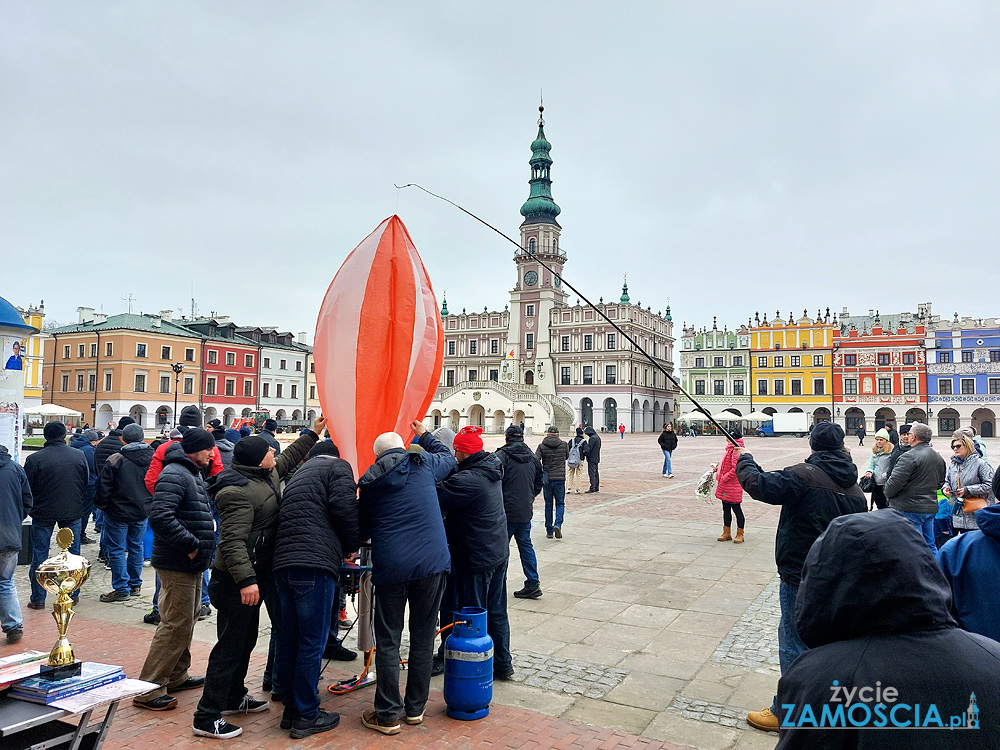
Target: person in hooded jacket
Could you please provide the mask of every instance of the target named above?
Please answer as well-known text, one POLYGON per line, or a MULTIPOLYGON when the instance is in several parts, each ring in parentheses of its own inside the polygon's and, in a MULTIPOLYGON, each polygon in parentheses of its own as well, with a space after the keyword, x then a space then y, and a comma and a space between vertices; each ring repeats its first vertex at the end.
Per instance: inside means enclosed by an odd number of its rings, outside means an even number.
POLYGON ((592 426, 588 426, 584 431, 587 436, 588 442, 587 451, 585 456, 587 463, 589 481, 590 485, 587 493, 595 493, 599 492, 600 481, 599 472, 599 466, 601 455, 601 444, 602 440, 592 426))
POLYGON ((494 679, 509 680, 514 673, 510 648, 510 632, 507 611, 506 575, 509 554, 509 542, 502 484, 504 469, 500 455, 483 451, 482 428, 468 425, 459 431, 453 443, 458 467, 454 473, 438 485, 439 506, 445 513, 445 526, 452 557, 452 573, 455 601, 449 611, 455 611, 460 607, 481 607, 487 610, 487 630, 494 642, 494 679))
POLYGON ((220 459, 224 469, 232 468, 233 459, 233 452, 235 445, 227 436, 228 431, 220 427, 213 429, 212 434, 216 441, 216 446, 219 452, 220 459))
MULTIPOLYGON (((327 424, 322 415, 314 423, 311 431, 300 437, 279 456, 261 436, 246 438, 238 442, 233 454, 233 467, 219 474, 209 488, 220 520, 218 550, 212 568, 209 590, 212 603, 217 611, 217 641, 210 654, 202 696, 194 715, 193 728, 194 735, 221 738, 237 737, 243 730, 223 719, 223 713, 255 713, 269 709, 269 701, 251 698, 245 685, 250 656, 258 637, 260 605, 266 602, 273 630, 282 632, 280 604, 274 582, 272 565, 283 479, 306 457, 327 424)), ((278 680, 272 675, 273 691, 284 695, 278 680)))
POLYGON ((733 429, 730 434, 737 444, 727 440, 725 453, 716 470, 716 478, 717 484, 715 495, 722 503, 723 509, 724 530, 721 536, 716 540, 722 542, 731 540, 735 543, 744 543, 745 518, 742 508, 743 490, 736 476, 736 466, 738 458, 738 449, 745 446, 742 435, 739 429, 733 429), (737 521, 737 531, 735 539, 731 534, 732 517, 734 513, 737 521))
POLYGON ((70 553, 79 555, 81 540, 81 523, 84 510, 84 497, 89 477, 88 461, 82 452, 69 447, 65 441, 67 430, 63 423, 54 421, 46 424, 43 430, 45 442, 41 449, 29 455, 25 461, 24 468, 33 497, 31 536, 33 553, 29 573, 31 593, 27 606, 31 609, 45 609, 46 591, 37 581, 35 574, 39 565, 49 557, 50 543, 54 527, 69 528, 74 532, 70 553))
MULTIPOLYGON (((782 719, 777 749, 844 750, 857 748, 886 750, 968 750, 1000 747, 1000 726, 995 713, 1000 701, 1000 643, 959 628, 950 613, 951 595, 945 578, 920 535, 902 513, 891 509, 869 514, 856 514, 834 519, 810 549, 803 567, 796 609, 796 628, 808 648, 782 676, 777 687, 782 719), (984 708, 983 722, 979 723, 979 705, 984 708), (977 731, 953 731, 954 725, 977 731), (897 728, 916 729, 920 731, 892 731, 897 728)), ((989 595, 994 601, 995 581, 989 595)))
POLYGON ((157 480, 150 509, 149 524, 154 533, 152 564, 161 580, 159 610, 161 619, 151 642, 140 676, 143 681, 155 683, 158 687, 133 699, 134 706, 156 711, 171 710, 177 707, 177 698, 167 693, 202 687, 204 677, 192 677, 188 673, 191 661, 190 646, 200 607, 202 573, 210 564, 215 547, 215 522, 205 483, 201 475, 202 468, 208 466, 215 446, 211 433, 199 428, 191 428, 180 441, 169 444, 165 455, 163 469, 157 480))
POLYGON ((152 497, 145 485, 144 478, 153 454, 153 449, 145 443, 143 429, 135 424, 125 426, 122 436, 125 444, 120 452, 112 455, 106 463, 98 481, 95 504, 104 514, 102 537, 112 575, 112 590, 100 596, 102 602, 126 601, 131 596, 139 596, 141 592, 144 551, 144 540, 152 497))
POLYGON ((320 677, 323 656, 335 610, 339 610, 336 592, 340 574, 340 561, 359 548, 358 505, 353 470, 348 462, 341 459, 336 444, 324 441, 310 448, 307 459, 287 483, 280 506, 273 566, 282 609, 282 629, 278 636, 277 667, 280 684, 285 686, 286 694, 282 724, 290 724, 290 738, 297 739, 334 728, 339 722, 339 714, 321 711, 316 687, 320 677))
POLYGON ((448 448, 427 431, 420 420, 410 424, 422 451, 407 452, 402 438, 395 433, 383 433, 372 446, 377 459, 359 480, 359 537, 372 540, 372 582, 376 589, 374 616, 377 682, 373 709, 362 713, 362 724, 383 734, 398 734, 400 713, 404 713, 408 724, 421 724, 429 689, 437 618, 451 561, 435 485, 454 471, 457 463, 448 448), (410 643, 405 698, 399 695, 399 650, 404 618, 408 606, 410 643))
POLYGON ((663 426, 662 430, 658 437, 658 444, 664 455, 664 459, 662 475, 668 478, 673 478, 672 469, 672 452, 677 448, 678 440, 676 433, 674 431, 672 423, 666 422, 663 426))
POLYGON ((121 438, 123 429, 130 424, 135 424, 135 420, 128 416, 122 416, 119 421, 117 428, 111 430, 108 435, 97 444, 94 449, 94 459, 95 469, 98 476, 103 469, 106 462, 111 455, 120 451, 124 444, 121 438))
MULTIPOLYGON (((1000 568, 1000 505, 993 504, 975 512, 978 529, 953 538, 940 548, 937 554, 937 560, 951 588, 953 602, 952 611, 962 628, 1000 642, 1000 599, 997 595, 997 572, 1000 568)), ((1000 490, 1000 475, 995 474, 993 480, 994 494, 1000 490)))
POLYGON ((6 446, 0 445, 0 623, 8 645, 19 642, 23 634, 23 621, 14 576, 17 568, 18 554, 22 546, 22 523, 32 510, 33 500, 29 483, 23 468, 13 460, 6 446))
POLYGON ((954 504, 951 521, 953 529, 959 534, 978 528, 975 513, 996 500, 991 494, 994 477, 994 470, 986 460, 980 457, 971 435, 963 431, 955 431, 951 439, 952 457, 948 465, 943 492, 954 504))
POLYGON ((90 475, 84 495, 84 501, 85 513, 81 522, 81 544, 86 545, 95 542, 86 533, 91 514, 95 513, 95 520, 98 531, 102 528, 102 523, 98 520, 95 512, 94 503, 97 479, 98 475, 95 464, 95 446, 101 441, 95 430, 86 430, 74 435, 70 440, 70 447, 80 450, 87 459, 90 475))
POLYGON ((519 553, 522 569, 525 576, 524 588, 514 592, 515 598, 539 598, 542 594, 538 573, 536 556, 531 542, 530 531, 534 501, 543 487, 543 469, 539 460, 523 442, 523 432, 518 426, 510 426, 505 433, 506 444, 496 452, 503 466, 502 492, 507 525, 508 545, 511 538, 515 539, 519 553))
MULTIPOLYGON (((865 495, 857 485, 858 470, 844 446, 845 433, 840 426, 830 422, 821 422, 815 426, 808 438, 812 452, 805 462, 778 471, 764 472, 746 448, 739 449, 736 473, 739 484, 753 499, 781 507, 775 546, 775 559, 780 579, 779 591, 780 619, 778 634, 780 668, 783 675, 806 647, 795 629, 795 609, 803 562, 811 546, 833 519, 843 515, 867 512, 865 495)), ((763 731, 778 731, 777 695, 770 708, 748 712, 747 723, 763 731)))
POLYGON ((565 512, 565 485, 567 461, 569 452, 569 445, 560 440, 558 428, 553 424, 547 430, 546 436, 536 448, 535 455, 541 462, 545 475, 545 483, 543 487, 543 494, 545 506, 545 525, 547 538, 562 538, 562 529, 565 512), (553 504, 555 513, 553 518, 553 504))
MULTIPOLYGON (((192 404, 182 409, 177 430, 170 433, 171 441, 179 441, 181 437, 173 437, 177 435, 182 436, 188 430, 192 428, 200 428, 202 424, 202 413, 198 406, 192 404)), ((155 484, 164 464, 164 456, 169 447, 170 443, 163 443, 155 452, 145 479, 147 487, 152 494, 155 484)), ((201 472, 204 479, 221 473, 225 469, 217 445, 212 452, 208 467, 201 472)))

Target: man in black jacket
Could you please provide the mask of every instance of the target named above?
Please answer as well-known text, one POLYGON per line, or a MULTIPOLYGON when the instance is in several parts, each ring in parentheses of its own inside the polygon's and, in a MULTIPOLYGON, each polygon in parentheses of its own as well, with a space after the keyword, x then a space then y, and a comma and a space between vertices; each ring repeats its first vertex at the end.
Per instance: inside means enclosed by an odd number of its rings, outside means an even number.
POLYGON ((273 419, 266 419, 263 425, 263 428, 259 436, 263 438, 275 451, 275 456, 280 455, 281 447, 275 436, 275 432, 278 426, 276 421, 273 419))
POLYGON ((510 538, 515 538, 526 582, 523 588, 513 593, 516 598, 539 598, 542 594, 538 573, 536 556, 531 542, 530 531, 534 500, 543 487, 543 467, 523 441, 523 432, 518 426, 511 426, 505 431, 506 444, 497 451, 503 466, 502 490, 507 523, 508 546, 510 538))
MULTIPOLYGON (((844 430, 831 422, 822 422, 815 426, 809 438, 812 453, 804 462, 779 471, 763 472, 746 448, 739 449, 736 473, 740 485, 756 500, 781 507, 776 539, 775 558, 780 578, 779 598, 781 614, 779 626, 779 656, 781 672, 785 673, 798 656, 807 649, 796 631, 794 622, 795 606, 802 566, 810 547, 833 519, 846 514, 867 512, 866 497, 857 485, 857 468, 844 448, 844 430)), ((747 722, 756 728, 768 731, 778 731, 777 695, 770 708, 749 712, 747 722)))
POLYGON ((601 455, 601 444, 602 440, 592 426, 588 426, 584 431, 588 438, 587 450, 585 456, 587 463, 590 486, 587 493, 598 493, 600 481, 599 474, 599 466, 601 455))
POLYGON ((336 585, 339 580, 340 561, 359 548, 358 508, 352 465, 339 458, 339 451, 333 442, 319 442, 309 451, 308 458, 287 484, 280 507, 273 567, 281 603, 282 631, 279 635, 277 661, 279 681, 286 693, 282 726, 289 725, 291 738, 298 739, 337 727, 339 714, 321 711, 316 690, 336 599, 336 585))
POLYGON ((805 560, 798 596, 796 629, 809 648, 781 678, 777 689, 781 718, 779 749, 800 748, 816 749, 895 748, 908 750, 1000 748, 1000 726, 995 713, 1000 701, 1000 643, 959 628, 950 613, 951 594, 947 581, 918 533, 901 513, 891 510, 854 514, 835 519, 812 546, 805 560), (921 729, 916 732, 889 731, 896 728, 921 729), (979 707, 983 707, 983 721, 979 725, 979 707))
POLYGON ((110 431, 108 435, 97 444, 94 449, 94 461, 96 473, 99 476, 107 460, 114 454, 120 452, 124 444, 122 437, 122 432, 126 426, 136 423, 131 417, 125 416, 119 420, 117 428, 110 431))
POLYGON ((453 445, 458 463, 457 471, 438 485, 438 498, 441 509, 446 513, 445 528, 451 553, 454 590, 453 610, 462 607, 480 607, 487 610, 487 629, 494 643, 494 679, 509 680, 514 673, 510 648, 510 633, 507 611, 506 574, 509 552, 502 484, 504 470, 499 455, 484 452, 480 427, 466 426, 456 435, 453 445))
POLYGON ((904 424, 899 429, 899 440, 898 444, 894 446, 890 455, 889 466, 887 473, 887 478, 892 472, 900 457, 911 449, 910 440, 911 424, 904 424))
POLYGON ((535 455, 540 461, 546 476, 543 490, 546 534, 547 538, 562 538, 562 529, 565 512, 565 484, 569 444, 560 440, 558 428, 553 424, 547 430, 546 436, 536 448, 535 455), (553 517, 553 504, 555 513, 553 517))
POLYGON ((161 621, 156 630, 140 675, 141 680, 156 683, 159 687, 133 699, 134 706, 157 711, 176 709, 177 699, 167 693, 201 687, 205 678, 189 676, 188 671, 191 662, 190 645, 200 608, 201 576, 211 562, 215 547, 215 525, 210 502, 200 468, 209 465, 215 444, 212 434, 201 428, 191 428, 179 442, 171 443, 164 456, 164 466, 156 482, 148 521, 154 532, 152 563, 161 581, 159 608, 161 621))
POLYGON ((48 558, 52 533, 55 525, 73 530, 73 542, 69 551, 79 555, 82 534, 81 523, 84 512, 85 493, 89 477, 87 459, 81 451, 69 447, 65 441, 67 430, 62 422, 48 422, 43 431, 45 442, 42 449, 28 456, 24 466, 33 497, 31 537, 33 554, 29 572, 31 592, 28 608, 41 610, 45 608, 46 591, 36 580, 35 573, 39 565, 48 558))
POLYGON ((122 436, 125 444, 121 451, 112 455, 105 464, 98 482, 95 503, 104 514, 102 537, 112 575, 112 590, 100 596, 102 602, 126 601, 131 596, 137 596, 141 594, 144 540, 152 497, 145 485, 144 479, 153 455, 153 449, 144 442, 144 433, 140 426, 132 423, 124 428, 122 436))

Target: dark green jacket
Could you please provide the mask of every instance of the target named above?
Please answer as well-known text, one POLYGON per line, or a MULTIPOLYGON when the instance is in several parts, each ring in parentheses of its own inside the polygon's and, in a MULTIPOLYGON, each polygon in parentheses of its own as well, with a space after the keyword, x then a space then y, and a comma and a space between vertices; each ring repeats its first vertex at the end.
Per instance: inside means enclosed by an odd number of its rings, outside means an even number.
POLYGON ((276 466, 270 470, 236 464, 216 476, 209 492, 214 499, 219 519, 219 544, 212 568, 230 576, 239 589, 257 583, 258 573, 269 567, 267 558, 273 553, 279 506, 281 501, 281 482, 305 457, 318 438, 310 431, 283 450, 276 460, 276 466))

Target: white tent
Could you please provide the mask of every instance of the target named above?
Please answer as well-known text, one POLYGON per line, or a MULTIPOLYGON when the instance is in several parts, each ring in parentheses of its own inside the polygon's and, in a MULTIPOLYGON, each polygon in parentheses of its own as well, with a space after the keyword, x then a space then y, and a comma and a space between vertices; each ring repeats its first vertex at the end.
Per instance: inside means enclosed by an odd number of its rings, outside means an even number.
POLYGON ((754 422, 770 421, 774 418, 772 416, 762 412, 754 411, 742 418, 743 421, 754 422))
POLYGON ((709 418, 704 413, 697 411, 693 411, 677 417, 677 421, 685 421, 689 422, 696 421, 709 421, 709 418))
POLYGON ((744 418, 734 412, 727 410, 725 410, 713 416, 717 419, 721 420, 736 421, 740 421, 744 418))
POLYGON ((24 412, 28 415, 47 417, 82 417, 82 412, 78 411, 54 404, 49 403, 38 406, 25 408, 24 412))

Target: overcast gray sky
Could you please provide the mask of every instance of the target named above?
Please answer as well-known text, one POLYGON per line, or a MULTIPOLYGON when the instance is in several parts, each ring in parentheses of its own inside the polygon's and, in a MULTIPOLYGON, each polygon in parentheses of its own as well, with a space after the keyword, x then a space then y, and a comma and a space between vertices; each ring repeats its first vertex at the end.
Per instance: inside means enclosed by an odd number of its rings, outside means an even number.
POLYGON ((120 313, 130 292, 137 312, 190 307, 192 283, 200 310, 312 334, 321 297, 346 254, 386 217, 398 211, 451 309, 503 308, 515 279, 511 246, 455 209, 412 190, 397 195, 392 183, 416 182, 445 195, 516 237, 542 87, 569 280, 595 299, 616 297, 627 272, 632 299, 661 310, 669 297, 675 321, 738 325, 755 311, 877 308, 894 313, 931 300, 938 314, 998 315, 1000 47, 1000 5, 982 2, 890 2, 501 3, 125 2, 5 3, 0 9, 0 244, 3 260, 1 295, 21 306, 44 298, 49 317, 72 323, 77 304, 120 313))

